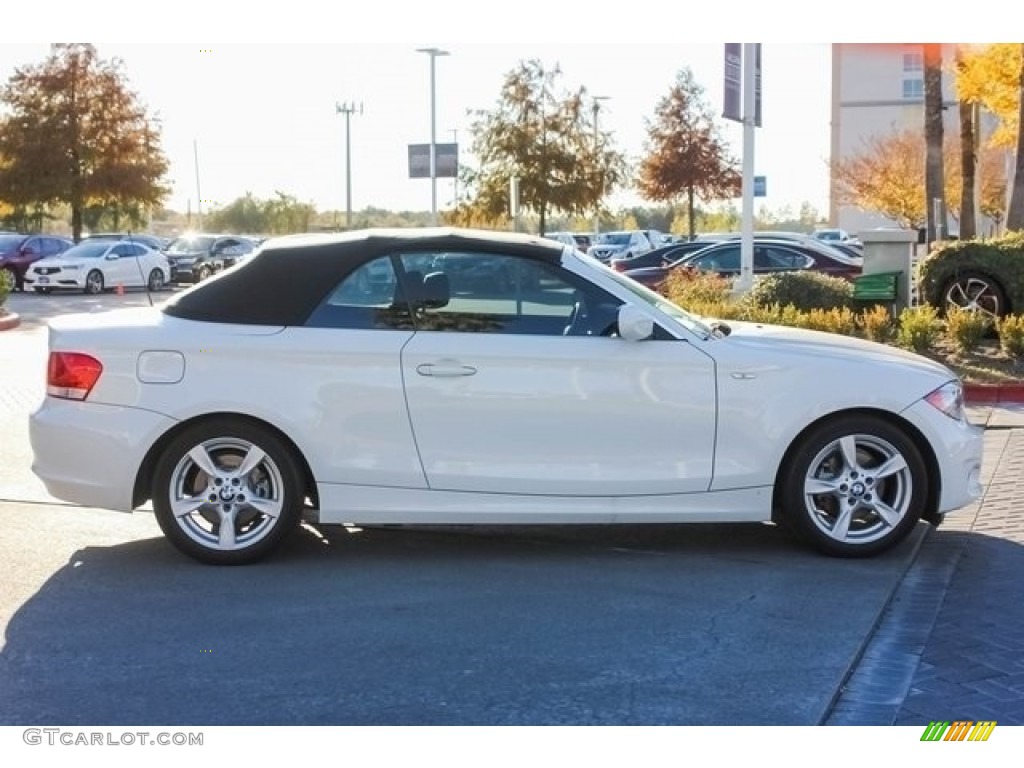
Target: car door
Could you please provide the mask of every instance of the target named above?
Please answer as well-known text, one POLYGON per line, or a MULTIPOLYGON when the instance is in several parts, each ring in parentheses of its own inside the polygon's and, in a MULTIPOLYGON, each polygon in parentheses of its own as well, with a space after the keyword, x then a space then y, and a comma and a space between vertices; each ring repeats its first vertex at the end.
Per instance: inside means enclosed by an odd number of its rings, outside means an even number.
POLYGON ((99 264, 103 273, 105 286, 109 288, 115 288, 119 285, 124 286, 137 286, 141 284, 138 272, 139 265, 137 259, 132 258, 133 246, 125 242, 116 242, 107 252, 99 264))
MULTIPOLYGON (((428 289, 429 303, 415 305, 416 333, 401 352, 408 411, 427 480, 432 489, 491 493, 608 496, 686 493, 709 489, 717 414, 713 361, 688 342, 668 339, 629 343, 612 334, 619 300, 559 265, 508 254, 448 253, 439 263, 445 271, 427 275, 424 283, 442 283, 441 296, 428 289), (501 284, 448 281, 447 273, 461 260, 463 272, 488 270, 508 277, 501 284)), ((413 258, 423 264, 421 255, 401 257, 404 268, 418 271, 413 258)))

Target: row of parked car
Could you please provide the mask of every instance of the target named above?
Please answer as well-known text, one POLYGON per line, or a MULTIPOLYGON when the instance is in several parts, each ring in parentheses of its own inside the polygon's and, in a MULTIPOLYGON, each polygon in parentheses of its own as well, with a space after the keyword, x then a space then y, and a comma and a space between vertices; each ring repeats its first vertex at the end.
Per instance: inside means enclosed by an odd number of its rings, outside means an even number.
POLYGON ((152 291, 159 291, 169 284, 199 282, 224 269, 235 265, 255 252, 263 238, 232 235, 191 234, 168 240, 150 234, 120 233, 91 234, 76 244, 66 238, 49 235, 2 233, 0 237, 0 269, 10 272, 16 290, 30 289, 43 295, 58 289, 78 290, 93 294, 117 287, 146 287, 152 291))
MULTIPOLYGON (((741 267, 741 246, 738 232, 701 236, 697 240, 672 244, 628 258, 613 259, 609 264, 612 268, 654 289, 662 284, 673 269, 686 268, 728 276, 739 275, 741 267)), ((863 267, 863 252, 859 246, 837 242, 826 242, 811 236, 789 232, 765 232, 756 234, 753 240, 753 269, 756 276, 775 272, 811 270, 850 280, 860 275, 863 267)))

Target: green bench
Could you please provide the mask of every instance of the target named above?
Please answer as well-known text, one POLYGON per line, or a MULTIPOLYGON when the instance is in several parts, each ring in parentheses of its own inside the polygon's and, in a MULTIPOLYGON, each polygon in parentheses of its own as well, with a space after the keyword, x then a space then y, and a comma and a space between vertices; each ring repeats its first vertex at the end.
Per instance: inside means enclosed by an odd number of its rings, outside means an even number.
POLYGON ((898 272, 883 272, 862 275, 854 279, 854 285, 853 296, 854 300, 869 303, 884 303, 890 305, 890 309, 894 311, 898 293, 899 279, 902 273, 898 272))

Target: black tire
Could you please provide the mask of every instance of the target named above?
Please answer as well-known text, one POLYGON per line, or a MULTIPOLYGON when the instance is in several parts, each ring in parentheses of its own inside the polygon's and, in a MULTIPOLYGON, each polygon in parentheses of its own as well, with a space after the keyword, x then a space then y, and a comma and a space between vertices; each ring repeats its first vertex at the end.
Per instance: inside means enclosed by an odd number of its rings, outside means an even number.
POLYGON ((148 276, 147 287, 150 292, 158 292, 163 290, 165 286, 165 282, 163 272, 159 269, 153 269, 148 276))
POLYGON ((201 562, 220 565, 239 565, 259 561, 274 549, 300 524, 303 501, 302 473, 290 447, 268 429, 248 421, 219 416, 199 423, 187 429, 170 442, 158 459, 153 476, 152 497, 157 521, 166 537, 180 551, 201 562), (264 454, 242 478, 233 477, 234 471, 253 447, 264 454), (217 472, 214 479, 200 467, 189 453, 200 446, 217 472), (248 503, 257 499, 278 511, 277 516, 264 514, 248 503), (191 510, 176 517, 171 508, 175 500, 184 502, 191 510), (230 534, 221 535, 221 524, 226 513, 233 522, 230 534))
POLYGON ((792 448, 778 478, 778 518, 800 538, 822 553, 842 557, 864 557, 876 555, 900 543, 912 530, 924 512, 928 494, 926 465, 916 445, 901 428, 879 417, 867 415, 847 415, 826 421, 809 431, 792 448), (897 471, 881 475, 875 471, 887 464, 897 471), (856 458, 852 466, 845 456, 850 450, 856 458))
POLYGON ((212 272, 209 266, 203 265, 197 270, 196 275, 196 282, 201 282, 207 279, 211 276, 212 272))
POLYGON ((1011 311, 1005 292, 999 282, 987 274, 974 271, 966 271, 955 276, 946 282, 939 297, 939 304, 943 315, 953 306, 980 310, 996 318, 1001 318, 1011 311))
POLYGON ((92 295, 103 293, 104 288, 104 279, 102 273, 98 270, 91 270, 87 276, 85 282, 84 293, 92 295))

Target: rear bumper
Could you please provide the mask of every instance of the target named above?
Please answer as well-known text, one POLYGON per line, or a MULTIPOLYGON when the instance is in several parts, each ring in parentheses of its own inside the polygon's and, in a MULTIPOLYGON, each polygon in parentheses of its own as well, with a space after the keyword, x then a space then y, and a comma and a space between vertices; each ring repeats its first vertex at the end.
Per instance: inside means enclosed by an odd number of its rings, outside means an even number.
POLYGON ((146 453, 160 435, 177 423, 173 419, 153 412, 140 409, 64 400, 47 396, 41 406, 30 416, 29 435, 33 453, 32 470, 42 481, 50 494, 63 500, 87 506, 123 511, 132 511, 132 494, 137 472, 146 453))

